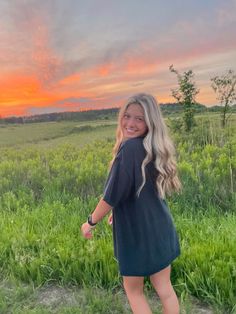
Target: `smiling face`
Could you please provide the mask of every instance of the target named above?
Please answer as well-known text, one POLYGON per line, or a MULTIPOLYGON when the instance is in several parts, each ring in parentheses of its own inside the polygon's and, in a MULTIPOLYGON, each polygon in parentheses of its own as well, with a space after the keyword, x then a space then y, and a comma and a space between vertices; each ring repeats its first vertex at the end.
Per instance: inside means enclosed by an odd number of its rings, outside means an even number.
POLYGON ((121 128, 123 135, 123 139, 127 139, 134 138, 141 136, 142 136, 146 133, 148 129, 145 121, 143 108, 138 104, 132 104, 127 107, 127 108, 124 113, 122 118, 121 119, 121 128))

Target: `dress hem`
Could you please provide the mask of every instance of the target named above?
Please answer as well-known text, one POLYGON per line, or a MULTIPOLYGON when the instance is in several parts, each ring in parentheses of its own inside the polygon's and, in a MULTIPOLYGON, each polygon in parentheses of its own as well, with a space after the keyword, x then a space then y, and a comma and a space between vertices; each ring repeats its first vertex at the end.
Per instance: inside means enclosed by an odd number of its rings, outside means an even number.
POLYGON ((129 277, 127 276, 143 277, 150 276, 162 270, 167 267, 180 255, 180 251, 178 251, 173 257, 168 260, 169 261, 163 264, 153 271, 149 272, 138 273, 138 274, 136 273, 132 273, 130 271, 128 275, 127 272, 121 272, 120 270, 120 274, 121 276, 125 276, 129 277))

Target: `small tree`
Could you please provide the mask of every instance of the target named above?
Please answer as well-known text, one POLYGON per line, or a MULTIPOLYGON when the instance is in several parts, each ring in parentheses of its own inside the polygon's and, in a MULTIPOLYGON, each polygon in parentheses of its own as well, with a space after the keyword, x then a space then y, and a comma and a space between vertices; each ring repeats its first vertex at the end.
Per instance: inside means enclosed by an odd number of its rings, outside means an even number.
POLYGON ((222 107, 222 118, 221 122, 223 127, 225 127, 228 119, 231 115, 230 111, 231 107, 236 101, 236 75, 233 70, 230 70, 224 74, 220 76, 216 76, 212 78, 211 79, 212 84, 211 85, 217 96, 217 100, 219 100, 222 107))
POLYGON ((173 65, 172 65, 168 68, 171 72, 176 74, 179 86, 177 89, 172 89, 172 95, 182 106, 183 104, 184 114, 183 119, 186 131, 190 131, 195 124, 194 115, 194 106, 196 103, 195 98, 199 91, 196 87, 195 83, 193 80, 194 75, 192 70, 187 71, 185 72, 181 75, 178 71, 174 69, 173 65))

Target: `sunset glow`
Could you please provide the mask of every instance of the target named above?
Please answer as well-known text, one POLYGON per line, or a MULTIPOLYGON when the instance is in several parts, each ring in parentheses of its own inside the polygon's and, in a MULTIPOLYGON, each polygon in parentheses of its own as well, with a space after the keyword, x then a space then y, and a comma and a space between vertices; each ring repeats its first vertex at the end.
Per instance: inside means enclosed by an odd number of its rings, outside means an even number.
POLYGON ((72 111, 114 107, 120 106, 132 93, 145 92, 154 94, 161 103, 174 102, 170 90, 178 85, 176 78, 168 69, 171 64, 181 72, 192 69, 195 75, 195 80, 200 92, 196 101, 208 106, 217 104, 215 95, 210 85, 210 78, 215 75, 223 74, 229 69, 236 70, 236 1, 200 3, 185 1, 184 9, 180 9, 178 1, 167 3, 155 1, 145 4, 142 0, 133 7, 128 1, 110 2, 103 0, 99 2, 103 9, 99 15, 95 14, 98 7, 79 0, 64 1, 58 0, 55 7, 46 0, 38 1, 34 0, 29 2, 13 0, 8 2, 0 1, 1 18, 0 25, 1 29, 0 36, 0 117, 19 116, 48 112, 72 111))

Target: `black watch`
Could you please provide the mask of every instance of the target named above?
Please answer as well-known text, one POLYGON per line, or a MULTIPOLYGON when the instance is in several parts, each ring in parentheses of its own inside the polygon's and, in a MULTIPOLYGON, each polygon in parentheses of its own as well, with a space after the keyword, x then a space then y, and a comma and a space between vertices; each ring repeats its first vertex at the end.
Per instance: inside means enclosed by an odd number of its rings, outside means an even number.
POLYGON ((98 223, 93 223, 92 220, 92 215, 89 215, 87 221, 90 226, 94 226, 98 223))

